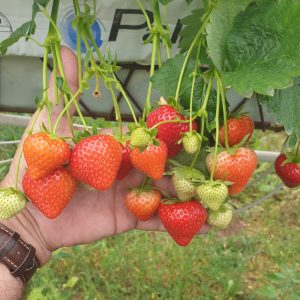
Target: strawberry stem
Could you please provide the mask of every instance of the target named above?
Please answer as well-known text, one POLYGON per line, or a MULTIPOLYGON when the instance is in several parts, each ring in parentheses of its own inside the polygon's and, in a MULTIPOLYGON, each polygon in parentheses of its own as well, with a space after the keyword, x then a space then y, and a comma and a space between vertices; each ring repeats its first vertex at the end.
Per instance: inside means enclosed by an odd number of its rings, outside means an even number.
MULTIPOLYGON (((164 124, 173 123, 188 123, 190 122, 189 118, 188 120, 178 120, 174 119, 176 120, 165 120, 158 123, 151 127, 150 130, 151 130, 158 127, 159 126, 164 124)), ((198 116, 194 116, 192 119, 192 121, 196 119, 197 117, 198 116)))
POLYGON ((219 78, 219 74, 217 78, 217 79, 219 83, 219 86, 221 93, 222 107, 223 111, 224 125, 225 141, 225 145, 226 149, 229 149, 228 136, 228 130, 227 115, 226 100, 224 91, 224 87, 220 77, 219 78))
POLYGON ((192 131, 192 121, 193 105, 194 91, 196 78, 198 74, 197 75, 197 71, 199 66, 199 58, 201 46, 201 40, 200 40, 196 54, 195 63, 194 71, 192 74, 193 79, 192 80, 192 84, 190 98, 190 132, 192 131))
POLYGON ((175 99, 176 103, 178 103, 179 95, 182 82, 185 70, 191 54, 195 46, 199 40, 205 29, 209 20, 211 10, 206 15, 202 24, 196 35, 191 44, 185 57, 181 70, 178 81, 175 95, 175 99))
POLYGON ((213 160, 213 164, 210 177, 210 181, 213 181, 213 178, 217 160, 218 147, 219 137, 219 120, 220 102, 220 83, 221 82, 217 81, 217 95, 216 112, 215 121, 216 125, 216 129, 215 146, 213 160))
MULTIPOLYGON (((55 54, 57 61, 60 73, 65 83, 67 82, 61 58, 59 46, 58 44, 55 44, 55 54)), ((74 101, 74 104, 85 130, 88 131, 88 129, 86 123, 79 107, 77 101, 74 101)), ((64 92, 65 106, 66 107, 70 107, 68 104, 69 101, 64 92)), ((70 112, 68 108, 67 113, 68 119, 70 122, 70 112)), ((69 121, 69 123, 71 130, 73 126, 72 126, 69 121)), ((73 96, 70 90, 70 93, 73 99, 75 98, 73 96)), ((77 97, 79 95, 78 93, 77 97)), ((79 90, 81 90, 80 88, 79 90)))

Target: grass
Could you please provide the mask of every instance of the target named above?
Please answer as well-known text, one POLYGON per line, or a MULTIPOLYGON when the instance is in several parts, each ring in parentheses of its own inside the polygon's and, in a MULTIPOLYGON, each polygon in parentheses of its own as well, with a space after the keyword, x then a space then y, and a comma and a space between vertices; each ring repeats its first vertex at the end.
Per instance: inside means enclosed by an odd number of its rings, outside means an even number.
MULTIPOLYGON (((293 190, 284 189, 262 205, 235 217, 233 224, 228 230, 222 233, 212 230, 208 235, 196 237, 188 247, 182 248, 176 245, 166 233, 149 233, 134 231, 87 245, 61 249, 54 253, 53 258, 45 268, 40 269, 28 287, 27 300, 50 299, 187 299, 278 299, 288 300, 300 299, 300 227, 299 210, 300 198, 299 189, 293 190)), ((240 207, 255 200, 273 189, 280 181, 274 173, 266 174, 269 164, 261 163, 248 188, 238 196, 231 199, 234 207, 240 207)), ((279 150, 285 135, 277 133, 266 133, 257 132, 257 148, 264 150, 279 150)), ((0 126, 0 140, 20 139, 23 130, 0 126)), ((0 147, 0 159, 6 159, 13 155, 15 147, 0 147)), ((6 173, 7 167, 0 166, 1 178, 6 173)))

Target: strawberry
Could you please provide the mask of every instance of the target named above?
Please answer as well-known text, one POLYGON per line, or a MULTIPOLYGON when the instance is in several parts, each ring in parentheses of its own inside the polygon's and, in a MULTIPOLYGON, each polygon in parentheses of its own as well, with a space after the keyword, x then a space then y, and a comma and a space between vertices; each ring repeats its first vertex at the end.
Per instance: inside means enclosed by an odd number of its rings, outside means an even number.
POLYGON ((180 203, 167 204, 161 203, 158 209, 159 216, 163 225, 164 225, 170 236, 174 239, 176 243, 182 246, 187 246, 192 239, 205 223, 207 217, 207 213, 205 208, 201 204, 194 200, 180 203))
POLYGON ((300 164, 296 162, 290 162, 285 160, 287 160, 287 156, 286 155, 282 153, 277 158, 275 162, 275 168, 276 172, 286 186, 292 188, 300 185, 300 164))
POLYGON ((197 194, 200 201, 207 207, 213 210, 218 210, 223 202, 224 202, 228 194, 228 190, 227 186, 223 183, 219 182, 214 182, 206 181, 197 187, 197 194))
POLYGON ((70 201, 76 189, 76 181, 71 174, 70 171, 64 168, 61 168, 54 171, 54 173, 43 178, 35 180, 30 177, 28 172, 26 172, 23 178, 23 189, 25 194, 31 201, 44 215, 50 219, 53 219, 60 215, 62 211, 70 201))
POLYGON ((122 151, 122 159, 120 167, 116 178, 117 180, 121 180, 126 177, 130 170, 133 169, 133 166, 130 160, 130 153, 131 149, 128 141, 125 145, 122 145, 121 143, 122 151))
MULTIPOLYGON (((242 115, 238 117, 234 117, 227 120, 228 132, 228 140, 229 146, 233 146, 239 144, 247 134, 248 136, 247 141, 249 141, 253 133, 254 129, 254 123, 252 119, 247 115, 242 115)), ((224 126, 220 129, 219 133, 220 137, 220 142, 224 147, 225 145, 225 135, 224 126)))
POLYGON ((182 201, 187 201, 194 197, 196 193, 196 190, 194 185, 187 179, 181 177, 175 174, 172 177, 172 182, 174 186, 178 198, 182 201))
POLYGON ((23 193, 20 192, 12 188, 1 188, 0 191, 0 219, 2 220, 6 220, 11 218, 18 214, 25 208, 27 203, 23 193))
POLYGON ((138 147, 132 148, 130 155, 130 159, 134 167, 144 173, 148 176, 155 180, 160 179, 163 175, 164 170, 167 157, 167 148, 166 144, 162 141, 158 139, 158 145, 151 144, 145 149, 141 151, 138 147))
POLYGON ((187 153, 192 154, 196 153, 199 149, 201 145, 202 139, 200 135, 198 133, 194 132, 189 132, 185 134, 184 135, 182 140, 184 149, 187 153))
POLYGON ((229 225, 232 219, 232 209, 224 206, 217 211, 210 211, 208 217, 208 223, 209 225, 217 227, 221 229, 226 229, 229 225))
POLYGON ((109 189, 115 181, 122 159, 122 149, 120 143, 115 140, 112 136, 99 134, 97 135, 91 136, 82 140, 75 146, 70 159, 70 169, 73 176, 82 182, 98 190, 103 191, 109 189))
POLYGON ((161 194, 156 190, 150 189, 143 189, 139 188, 137 189, 133 189, 127 192, 125 199, 125 203, 128 210, 134 214, 139 220, 144 221, 148 220, 154 215, 158 208, 160 204, 161 194))
MULTIPOLYGON (((177 144, 182 137, 182 133, 189 131, 189 123, 165 123, 167 124, 162 124, 157 127, 158 131, 156 137, 161 140, 165 142, 168 148, 168 157, 173 157, 181 151, 183 147, 182 144, 177 144)), ((150 128, 159 123, 163 121, 170 120, 185 120, 185 117, 181 114, 174 108, 168 105, 162 105, 154 110, 148 115, 146 123, 148 128, 150 128)), ((194 120, 192 128, 194 130, 198 129, 197 123, 194 120)))
MULTIPOLYGON (((257 162, 257 158, 255 152, 248 148, 242 147, 235 149, 231 149, 228 151, 223 151, 218 154, 214 174, 214 180, 230 181, 232 184, 228 189, 229 195, 233 195, 238 193, 242 191, 246 185, 256 168, 257 162), (234 150, 233 154, 227 153, 234 150)), ((207 155, 206 162, 207 167, 210 173, 212 171, 213 161, 213 154, 211 153, 207 155)))
POLYGON ((202 180, 205 178, 204 177, 199 170, 188 167, 178 167, 174 169, 174 173, 172 177, 172 182, 174 186, 178 198, 182 201, 187 201, 194 197, 196 193, 196 189, 193 183, 193 180, 202 180))
POLYGON ((62 138, 54 137, 49 134, 45 132, 40 132, 31 135, 27 137, 25 141, 23 146, 24 156, 28 166, 28 172, 29 176, 33 179, 39 179, 44 177, 48 175, 68 162, 70 157, 71 151, 69 147, 66 142, 62 138))
POLYGON ((150 143, 151 139, 151 135, 146 128, 145 128, 140 127, 133 130, 130 135, 130 143, 131 147, 145 147, 150 143))

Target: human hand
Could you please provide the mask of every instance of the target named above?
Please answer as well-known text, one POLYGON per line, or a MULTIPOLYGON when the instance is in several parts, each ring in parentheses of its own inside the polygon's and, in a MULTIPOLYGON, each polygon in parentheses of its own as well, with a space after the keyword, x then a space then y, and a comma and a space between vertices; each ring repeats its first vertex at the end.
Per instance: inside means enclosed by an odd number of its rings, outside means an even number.
MULTIPOLYGON (((61 247, 89 243, 110 236, 134 229, 151 230, 164 230, 164 228, 157 216, 156 216, 145 222, 140 221, 128 211, 124 204, 125 191, 130 187, 140 186, 145 176, 136 171, 132 171, 123 181, 117 181, 111 189, 103 192, 95 191, 92 192, 81 186, 77 190, 73 198, 60 216, 53 220, 48 219, 43 215, 29 202, 27 206, 22 213, 7 221, 1 221, 3 224, 19 233, 25 241, 31 244, 36 248, 38 258, 43 265, 50 259, 52 251, 61 247)), ((78 88, 77 65, 76 56, 67 48, 61 48, 61 54, 68 84, 74 94, 78 88)), ((16 175, 17 160, 22 149, 23 142, 27 135, 26 131, 19 146, 9 172, 0 186, 13 186, 15 181, 16 175)), ((71 136, 68 124, 66 119, 61 120, 57 133, 62 136, 71 136)), ((171 180, 163 179, 153 183, 158 187, 171 192, 172 188, 171 180)), ((33 131, 38 131, 42 123, 47 123, 47 113, 44 109, 38 117, 33 131)), ((20 164, 19 179, 19 187, 22 191, 22 178, 26 170, 26 164, 23 157, 20 164)), ((48 96, 50 100, 54 99, 54 78, 51 76, 49 85, 48 96)), ((62 105, 57 106, 53 104, 52 120, 54 123, 62 109, 62 105)), ((200 232, 206 232, 208 228, 205 225, 200 232)), ((102 133, 108 133, 106 129, 102 133)))

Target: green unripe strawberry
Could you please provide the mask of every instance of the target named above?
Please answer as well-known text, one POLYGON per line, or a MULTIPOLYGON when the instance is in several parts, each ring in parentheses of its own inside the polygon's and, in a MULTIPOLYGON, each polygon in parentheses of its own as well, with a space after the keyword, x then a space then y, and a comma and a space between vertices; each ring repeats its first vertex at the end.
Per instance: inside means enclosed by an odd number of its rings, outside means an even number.
POLYGON ((148 146, 151 140, 151 135, 147 129, 140 127, 133 130, 130 135, 130 143, 131 147, 144 147, 148 146))
POLYGON ((208 219, 208 223, 209 225, 217 227, 221 229, 226 229, 229 225, 232 219, 232 209, 225 207, 221 207, 221 209, 217 211, 210 211, 209 214, 208 219))
POLYGON ((22 192, 17 191, 12 188, 1 188, 0 191, 0 219, 5 220, 9 219, 13 217, 22 211, 25 207, 27 202, 25 197, 22 192))
POLYGON ((201 146, 202 139, 200 135, 198 133, 194 132, 189 132, 184 135, 182 140, 184 149, 187 153, 192 154, 196 153, 201 146))
POLYGON ((194 197, 196 193, 196 189, 194 185, 186 179, 178 176, 175 173, 172 177, 172 181, 178 198, 182 201, 188 201, 194 197))
POLYGON ((195 195, 196 193, 196 189, 194 184, 192 183, 197 182, 198 182, 204 179, 204 177, 199 170, 190 167, 186 167, 184 166, 182 167, 178 167, 173 170, 172 182, 174 186, 178 198, 182 201, 188 201, 192 199, 195 195))
POLYGON ((228 190, 227 186, 223 183, 219 182, 213 182, 207 181, 197 187, 197 195, 199 199, 204 205, 212 210, 218 210, 228 195, 228 190))

